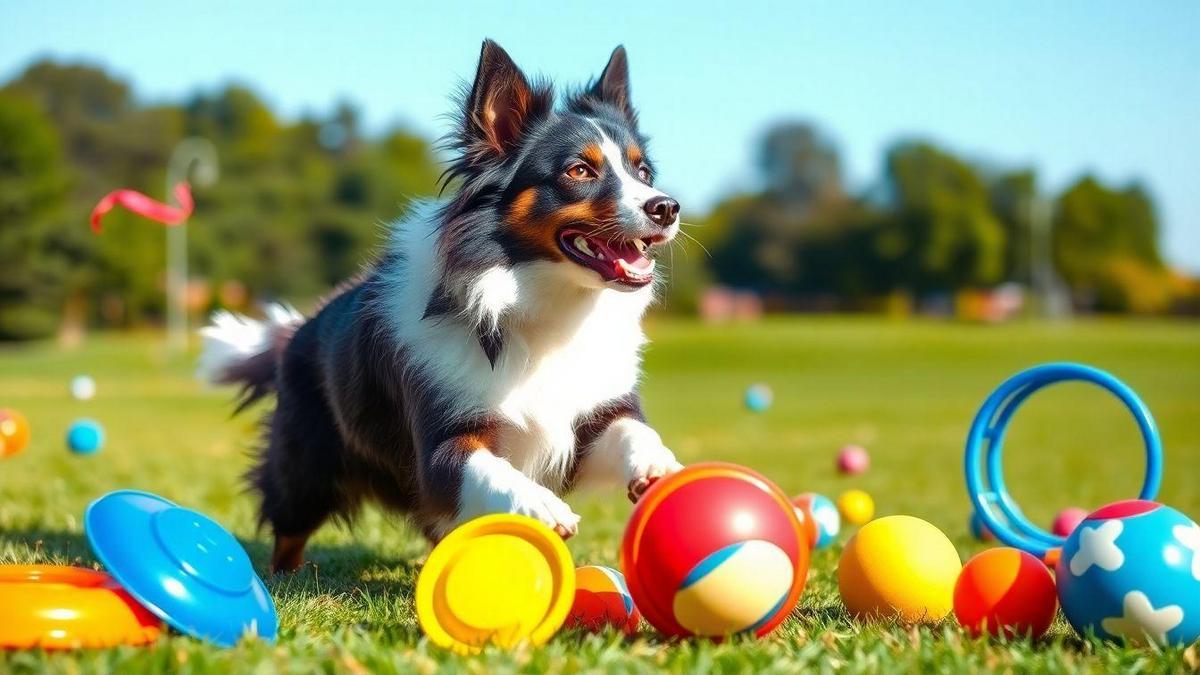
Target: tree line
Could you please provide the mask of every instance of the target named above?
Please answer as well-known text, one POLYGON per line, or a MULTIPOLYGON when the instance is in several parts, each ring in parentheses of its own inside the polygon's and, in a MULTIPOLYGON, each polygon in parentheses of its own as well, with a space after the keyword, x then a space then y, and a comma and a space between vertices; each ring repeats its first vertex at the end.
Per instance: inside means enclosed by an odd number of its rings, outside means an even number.
POLYGON ((355 273, 381 241, 382 223, 403 213, 412 198, 436 193, 440 169, 428 140, 399 127, 371 137, 362 132, 356 108, 343 102, 324 114, 304 115, 292 122, 281 120, 251 89, 237 85, 195 94, 181 103, 139 104, 126 84, 95 67, 38 62, 0 89, 0 338, 17 339, 49 335, 73 314, 86 325, 124 327, 160 320, 164 312, 165 237, 161 227, 116 210, 106 218, 104 235, 93 236, 85 221, 97 199, 116 187, 129 187, 163 198, 166 166, 174 145, 191 136, 206 137, 217 147, 221 178, 211 186, 194 188, 196 208, 189 234, 189 265, 193 286, 214 291, 192 302, 198 314, 222 304, 249 305, 256 299, 285 298, 304 304, 355 273))
POLYGON ((735 195, 719 203, 696 234, 711 254, 706 270, 693 270, 693 276, 737 288, 749 288, 783 303, 849 309, 876 306, 880 298, 899 293, 912 297, 949 294, 964 289, 987 289, 1004 282, 1032 285, 1040 268, 1056 277, 1079 309, 1113 312, 1163 312, 1195 301, 1195 282, 1170 271, 1163 262, 1159 241, 1159 221, 1149 192, 1141 184, 1108 185, 1093 175, 1084 175, 1056 196, 1044 196, 1032 168, 1002 169, 976 165, 929 141, 904 139, 886 150, 879 177, 859 195, 846 191, 837 150, 813 125, 785 122, 764 135, 757 158, 762 190, 735 195))
MULTIPOLYGON (((413 198, 437 193, 440 164, 430 140, 401 127, 367 135, 354 106, 346 103, 290 121, 279 118, 252 89, 238 85, 194 93, 181 102, 139 102, 128 84, 93 66, 40 61, 0 87, 0 340, 48 336, 68 322, 104 327, 127 327, 160 320, 164 311, 164 235, 159 227, 118 212, 108 216, 105 236, 93 236, 85 220, 96 199, 115 187, 132 187, 162 197, 168 156, 179 141, 195 135, 209 139, 219 151, 221 179, 195 191, 197 227, 189 229, 192 310, 202 314, 220 305, 241 308, 267 298, 286 298, 305 304, 356 272, 382 241, 382 224, 402 214, 413 198)), ((831 308, 860 309, 891 293, 934 293, 1029 279, 1032 227, 1030 206, 1039 186, 1033 171, 985 171, 931 143, 904 140, 887 151, 879 181, 860 195, 845 190, 837 149, 808 124, 782 124, 766 133, 758 155, 762 190, 729 196, 687 231, 693 236, 676 257, 666 308, 687 312, 703 284, 718 283, 801 304, 805 298, 825 298, 831 308)), ((1110 311, 1163 311, 1182 297, 1160 258, 1157 217, 1148 192, 1140 186, 1112 186, 1086 176, 1056 198, 1048 238, 1054 268, 1083 305, 1110 311)))

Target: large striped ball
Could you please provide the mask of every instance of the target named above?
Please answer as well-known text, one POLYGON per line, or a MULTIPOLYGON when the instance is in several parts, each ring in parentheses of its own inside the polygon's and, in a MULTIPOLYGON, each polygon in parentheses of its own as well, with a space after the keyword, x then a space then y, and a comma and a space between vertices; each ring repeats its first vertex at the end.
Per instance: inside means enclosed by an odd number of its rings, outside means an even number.
POLYGON ((700 636, 716 638, 739 633, 765 635, 781 623, 798 601, 808 574, 809 548, 794 509, 785 494, 765 477, 739 466, 722 463, 696 464, 659 481, 642 497, 631 518, 622 545, 622 564, 635 603, 655 629, 670 636, 700 636))
POLYGON ((631 635, 637 631, 641 616, 627 587, 624 575, 610 567, 588 565, 576 568, 576 587, 574 601, 565 625, 599 632, 611 626, 631 635))

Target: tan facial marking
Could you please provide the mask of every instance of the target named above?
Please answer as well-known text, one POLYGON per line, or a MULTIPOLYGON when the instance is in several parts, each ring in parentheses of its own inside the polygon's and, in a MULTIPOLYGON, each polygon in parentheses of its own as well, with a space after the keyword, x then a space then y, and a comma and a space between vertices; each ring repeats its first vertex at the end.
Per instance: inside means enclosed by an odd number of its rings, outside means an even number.
POLYGON ((594 143, 589 143, 583 147, 580 154, 591 166, 598 169, 604 164, 604 155, 599 145, 594 143))
POLYGON ((626 156, 632 166, 637 167, 642 163, 644 156, 641 149, 637 146, 631 143, 626 149, 626 156))
POLYGON ((513 200, 510 207, 509 218, 514 224, 527 220, 534 204, 537 198, 537 193, 536 188, 531 187, 524 190, 513 200))

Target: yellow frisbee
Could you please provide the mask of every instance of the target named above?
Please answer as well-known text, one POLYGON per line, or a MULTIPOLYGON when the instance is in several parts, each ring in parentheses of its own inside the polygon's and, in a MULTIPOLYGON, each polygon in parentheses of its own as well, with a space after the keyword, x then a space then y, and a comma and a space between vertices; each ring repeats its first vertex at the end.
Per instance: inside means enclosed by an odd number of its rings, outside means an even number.
POLYGON ((418 577, 415 599, 418 621, 429 639, 439 646, 464 654, 477 653, 486 643, 508 648, 524 642, 535 645, 545 643, 556 633, 567 617, 574 599, 575 569, 570 553, 559 536, 537 520, 521 515, 498 514, 480 517, 465 523, 450 533, 434 548, 418 577))

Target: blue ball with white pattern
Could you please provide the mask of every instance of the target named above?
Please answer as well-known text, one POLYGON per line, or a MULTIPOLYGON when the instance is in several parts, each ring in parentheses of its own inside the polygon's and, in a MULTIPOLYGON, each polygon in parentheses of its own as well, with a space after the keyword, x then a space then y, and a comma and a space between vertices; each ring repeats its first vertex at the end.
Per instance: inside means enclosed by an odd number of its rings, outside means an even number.
POLYGON ((1100 638, 1137 644, 1186 645, 1200 639, 1200 526, 1179 511, 1152 501, 1128 500, 1107 505, 1089 515, 1065 541, 1056 568, 1058 591, 1064 613, 1074 628, 1083 636, 1093 634, 1100 638))

